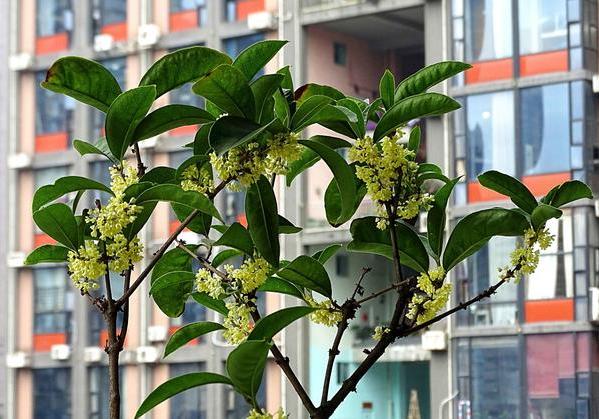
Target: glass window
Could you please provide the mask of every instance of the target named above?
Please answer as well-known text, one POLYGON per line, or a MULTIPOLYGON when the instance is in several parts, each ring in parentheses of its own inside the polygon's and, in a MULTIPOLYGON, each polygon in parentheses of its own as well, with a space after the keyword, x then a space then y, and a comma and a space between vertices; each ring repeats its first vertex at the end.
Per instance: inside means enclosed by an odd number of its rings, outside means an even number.
POLYGON ((224 5, 224 9, 225 21, 228 22, 235 22, 237 18, 237 1, 235 0, 225 0, 224 5))
POLYGON ((170 12, 174 13, 192 10, 196 10, 198 13, 198 22, 199 26, 205 25, 207 21, 207 17, 206 0, 170 0, 170 12))
POLYGON ((59 94, 50 91, 41 87, 40 83, 45 80, 46 72, 36 72, 36 134, 42 134, 66 132, 68 134, 72 132, 72 126, 73 114, 75 107, 75 102, 72 98, 59 94))
MULTIPOLYGON (((169 402, 171 419, 207 419, 207 409, 206 411, 207 401, 206 386, 201 386, 194 389, 187 390, 172 397, 169 402)), ((171 378, 186 374, 199 372, 205 369, 203 363, 178 363, 169 365, 171 378)))
POLYGON ((125 22, 127 18, 127 1, 119 0, 93 0, 93 17, 95 29, 95 33, 99 33, 102 27, 111 24, 125 22))
POLYGON ((241 52, 248 47, 257 42, 264 40, 264 35, 260 33, 234 38, 226 39, 224 42, 224 48, 226 53, 230 56, 234 58, 241 52))
POLYGON ((521 135, 521 154, 523 161, 523 175, 529 175, 570 171, 570 161, 568 157, 570 153, 569 120, 569 104, 568 83, 562 83, 531 88, 521 89, 521 106, 520 113, 521 135))
POLYGON ((42 268, 34 270, 34 334, 59 333, 65 333, 69 335, 72 328, 71 322, 73 305, 73 295, 66 272, 64 268, 42 268))
MULTIPOLYGON (((103 160, 91 162, 89 168, 89 173, 91 178, 107 186, 110 186, 111 180, 109 169, 112 165, 111 161, 103 160)), ((103 203, 107 203, 111 195, 105 192, 94 190, 91 193, 91 200, 90 205, 94 203, 96 199, 100 199, 103 203)))
POLYGON ((479 174, 487 170, 494 169, 511 175, 515 175, 514 136, 513 100, 513 91, 491 93, 468 96, 466 102, 468 161, 468 179, 473 180, 479 174))
POLYGON ((483 61, 509 57, 512 56, 511 0, 464 0, 466 8, 465 21, 465 27, 466 39, 465 37, 466 57, 466 61, 483 61))
POLYGON ((175 104, 181 104, 194 106, 204 108, 205 101, 204 98, 192 92, 193 83, 188 83, 178 88, 173 90, 169 93, 170 97, 170 103, 175 104))
POLYGON ((47 368, 43 369, 33 369, 34 405, 33 419, 71 419, 71 401, 70 397, 71 389, 71 376, 69 368, 47 368))
POLYGON ((518 2, 519 8, 519 36, 520 54, 532 54, 547 51, 559 50, 567 48, 568 40, 566 10, 566 0, 521 0, 518 2))
POLYGON ((333 43, 334 55, 334 63, 338 65, 345 66, 347 61, 347 47, 346 45, 342 43, 335 42, 333 43))
POLYGON ((71 9, 70 0, 37 0, 36 15, 36 24, 37 36, 40 37, 49 36, 71 31, 73 27, 73 13, 71 9))

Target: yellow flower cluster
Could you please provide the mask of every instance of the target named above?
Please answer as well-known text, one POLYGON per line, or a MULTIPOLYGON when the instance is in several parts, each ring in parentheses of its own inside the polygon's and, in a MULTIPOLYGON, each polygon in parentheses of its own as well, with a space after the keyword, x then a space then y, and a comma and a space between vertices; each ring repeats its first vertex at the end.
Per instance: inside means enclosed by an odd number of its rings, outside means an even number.
POLYGON ((288 415, 285 414, 282 408, 279 408, 277 412, 273 414, 271 414, 267 412, 263 413, 264 412, 260 409, 252 409, 249 413, 247 419, 288 419, 288 415))
POLYGON ((271 271, 271 265, 264 259, 262 257, 254 256, 254 258, 244 261, 240 268, 232 270, 228 270, 229 276, 236 280, 242 293, 246 294, 252 292, 263 284, 268 277, 271 271))
POLYGON ((523 275, 530 275, 535 271, 539 263, 540 257, 540 250, 544 250, 551 246, 554 238, 545 227, 535 232, 531 227, 524 232, 523 245, 513 250, 510 256, 510 263, 515 268, 510 269, 506 267, 500 269, 500 278, 508 280, 514 278, 517 283, 523 275))
POLYGON ((411 319, 416 319, 416 324, 421 324, 433 318, 447 303, 451 294, 452 289, 452 285, 448 283, 443 284, 446 275, 445 270, 441 267, 431 269, 428 273, 422 273, 418 278, 417 287, 421 292, 414 295, 409 305, 409 310, 406 316, 411 319))
POLYGON ((196 274, 196 288, 198 292, 203 292, 208 294, 211 298, 217 299, 223 295, 225 291, 222 285, 221 279, 216 275, 215 275, 207 269, 201 267, 196 274))
POLYGON ((224 338, 231 344, 236 345, 244 341, 252 330, 253 324, 251 318, 251 314, 255 309, 247 304, 250 302, 249 301, 233 302, 233 301, 226 303, 226 306, 229 311, 224 319, 223 324, 225 330, 223 333, 224 338))
POLYGON ((118 272, 126 271, 133 263, 141 261, 143 253, 143 246, 138 237, 134 237, 131 241, 127 241, 126 237, 122 234, 118 234, 113 237, 112 242, 106 244, 106 251, 109 258, 108 266, 111 271, 118 272))
POLYGON ((182 174, 181 188, 186 191, 195 191, 203 194, 214 191, 214 183, 213 178, 208 168, 204 167, 198 169, 197 165, 193 164, 184 170, 182 174))
POLYGON ((357 139, 349 151, 348 155, 351 160, 357 163, 356 170, 356 176, 366 184, 367 191, 376 206, 375 210, 379 221, 376 226, 380 229, 385 229, 387 225, 385 204, 393 201, 398 195, 401 199, 397 205, 396 214, 401 219, 411 219, 418 215, 419 211, 429 209, 433 198, 430 194, 422 192, 416 183, 418 165, 414 160, 415 154, 400 143, 404 132, 399 130, 391 137, 384 137, 379 144, 375 144, 372 138, 367 136, 361 139, 357 139))
POLYGON ((256 142, 252 142, 233 148, 222 156, 211 152, 210 161, 219 178, 225 181, 236 180, 240 186, 246 187, 257 181, 261 175, 285 174, 290 163, 298 159, 301 154, 301 148, 298 142, 300 134, 290 133, 288 134, 277 134, 263 145, 256 142))
POLYGON ((386 327, 378 326, 376 326, 374 332, 374 333, 372 336, 373 340, 378 341, 382 340, 383 334, 390 333, 390 329, 386 327))
POLYGON ((334 309, 331 300, 325 300, 318 302, 308 293, 305 293, 304 298, 307 304, 311 307, 319 309, 311 313, 310 316, 311 321, 315 323, 320 324, 331 327, 337 325, 341 321, 342 317, 341 311, 334 309))
POLYGON ((85 246, 81 246, 77 252, 69 251, 68 256, 68 270, 71 278, 75 286, 83 292, 87 292, 91 290, 98 289, 100 285, 95 281, 106 273, 106 265, 102 262, 100 252, 96 244, 92 241, 86 241, 85 246))

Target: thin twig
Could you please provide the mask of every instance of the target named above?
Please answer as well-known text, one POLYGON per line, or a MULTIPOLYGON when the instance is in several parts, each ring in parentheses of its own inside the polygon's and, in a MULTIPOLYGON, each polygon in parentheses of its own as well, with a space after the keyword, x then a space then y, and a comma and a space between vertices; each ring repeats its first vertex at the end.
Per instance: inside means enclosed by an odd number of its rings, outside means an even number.
POLYGON ((141 156, 140 150, 138 142, 135 142, 133 146, 134 151, 133 149, 135 156, 136 154, 138 178, 139 177, 141 177, 145 174, 146 168, 142 161, 141 156))
POLYGON ((363 267, 362 269, 362 273, 360 277, 352 294, 351 300, 355 300, 356 296, 358 295, 362 295, 363 293, 363 288, 361 284, 366 275, 367 274, 372 271, 372 267, 363 267))
MULTIPOLYGON (((130 298, 123 304, 123 318, 121 326, 121 331, 120 329, 118 340, 119 344, 119 348, 122 350, 124 346, 126 335, 127 335, 129 319, 129 314, 130 298)), ((130 286, 132 267, 129 267, 125 274, 124 284, 123 288, 123 292, 127 292, 130 286)))
POLYGON ((220 271, 212 266, 212 264, 203 258, 199 256, 190 250, 185 244, 185 243, 179 240, 176 240, 177 244, 177 247, 189 254, 193 258, 201 264, 203 268, 207 269, 212 273, 220 277, 224 281, 230 281, 230 279, 225 273, 220 271))
POLYGON ((386 288, 380 290, 360 300, 356 301, 356 304, 361 305, 366 302, 388 292, 394 290, 398 290, 401 288, 409 285, 413 279, 413 277, 410 277, 401 282, 395 283, 386 288))

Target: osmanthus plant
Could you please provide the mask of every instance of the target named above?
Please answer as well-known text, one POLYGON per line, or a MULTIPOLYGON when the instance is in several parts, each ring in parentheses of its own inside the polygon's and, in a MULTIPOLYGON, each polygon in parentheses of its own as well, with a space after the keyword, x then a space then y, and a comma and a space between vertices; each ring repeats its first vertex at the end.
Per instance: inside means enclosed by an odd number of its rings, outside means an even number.
POLYGON ((432 115, 441 115, 459 108, 459 103, 444 95, 426 90, 470 67, 461 62, 441 62, 424 68, 397 85, 389 70, 380 79, 380 98, 370 102, 345 95, 330 86, 307 84, 295 89, 287 66, 274 74, 257 75, 286 42, 271 40, 251 45, 234 60, 220 52, 204 47, 185 48, 164 56, 148 69, 137 87, 123 92, 110 72, 98 63, 79 57, 63 57, 53 64, 41 86, 70 96, 105 113, 105 137, 93 143, 75 139, 73 146, 82 156, 93 153, 112 162, 110 186, 85 177, 67 176, 37 190, 33 198, 33 217, 38 226, 58 243, 37 248, 27 257, 27 264, 65 263, 74 284, 104 316, 108 333, 106 349, 109 358, 111 419, 119 418, 118 363, 127 332, 130 298, 144 281, 150 281, 150 294, 163 312, 173 318, 181 315, 189 298, 221 315, 222 321, 187 324, 172 335, 165 348, 165 357, 200 335, 220 331, 233 347, 226 364, 226 375, 200 371, 174 378, 157 387, 140 406, 136 418, 177 393, 199 386, 215 383, 229 385, 249 402, 250 418, 285 418, 284 411, 267 413, 256 398, 269 350, 312 418, 329 418, 393 342, 423 329, 453 313, 491 295, 504 284, 534 271, 541 251, 552 242, 545 222, 562 214, 560 207, 580 198, 592 198, 591 190, 582 182, 572 181, 558 185, 539 201, 519 180, 493 170, 478 177, 481 185, 511 198, 515 208, 491 208, 472 213, 460 220, 446 238, 446 207, 458 179, 448 179, 435 164, 416 162, 420 139, 419 127, 408 128, 408 122, 432 115), (277 178, 287 185, 321 159, 334 174, 323 198, 327 219, 334 228, 351 222, 349 251, 383 255, 394 265, 388 287, 364 296, 368 270, 356 273, 356 284, 350 297, 339 302, 323 264, 343 246, 336 244, 312 255, 303 254, 290 261, 280 259, 279 236, 302 231, 279 213, 273 185, 277 178), (330 347, 321 399, 313 401, 273 339, 280 331, 306 315, 312 321, 337 329, 330 347), (477 252, 494 236, 522 237, 509 266, 499 267, 497 283, 482 293, 445 311, 452 290, 446 275, 460 262, 477 252), (375 329, 375 346, 364 350, 368 354, 334 394, 329 394, 331 375, 342 337, 364 303, 386 292, 394 302, 393 315, 375 329), (183 125, 200 125, 193 142, 185 146, 193 155, 178 167, 147 167, 138 150, 140 142, 183 125), (159 201, 169 202, 181 223, 154 254, 145 255, 138 235, 159 201), (247 227, 239 223, 225 225, 213 199, 226 188, 245 190, 247 227), (205 109, 187 105, 168 105, 153 109, 156 99, 169 91, 193 81, 193 92, 205 98, 205 109), (295 297, 297 304, 266 315, 258 310, 256 300, 262 293, 278 293, 295 297), (375 204, 374 215, 351 220, 366 195, 375 204), (301 136, 307 127, 318 124, 329 129, 335 136, 301 136), (83 195, 90 190, 106 192, 109 198, 86 205, 83 195), (185 243, 177 237, 186 228, 202 237, 196 244, 185 243), (420 233, 413 227, 420 213, 427 213, 427 233, 420 233), (110 273, 125 278, 117 299, 110 273), (376 125, 372 134, 366 132, 368 122, 376 125), (347 149, 349 162, 337 151, 347 149), (73 198, 67 205, 63 197, 67 195, 73 198), (105 296, 97 292, 102 282, 105 296))

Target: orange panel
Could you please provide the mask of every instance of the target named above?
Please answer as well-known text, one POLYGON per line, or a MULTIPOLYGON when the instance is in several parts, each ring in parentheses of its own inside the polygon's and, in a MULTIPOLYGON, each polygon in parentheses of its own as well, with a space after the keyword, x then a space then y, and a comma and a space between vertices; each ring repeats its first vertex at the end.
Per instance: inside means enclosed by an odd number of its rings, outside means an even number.
POLYGON ((37 352, 49 352, 53 345, 63 344, 67 344, 67 337, 65 333, 49 333, 47 334, 34 334, 33 342, 34 350, 37 352))
POLYGON ((509 198, 492 190, 486 188, 481 185, 477 182, 468 182, 468 201, 471 202, 497 201, 503 201, 509 199, 509 198))
POLYGON ((43 245, 50 244, 56 244, 56 241, 46 234, 45 233, 41 233, 39 234, 35 234, 34 239, 34 247, 36 248, 43 245))
POLYGON ((568 50, 558 50, 560 51, 555 51, 530 55, 520 56, 520 72, 521 76, 529 76, 539 74, 555 72, 563 72, 568 71, 568 50))
POLYGON ((189 10, 172 13, 170 13, 169 22, 169 28, 171 32, 181 31, 198 27, 198 15, 197 10, 193 9, 194 10, 189 10))
POLYGON ((170 136, 184 136, 188 135, 195 136, 196 133, 198 129, 198 125, 190 125, 186 126, 183 126, 175 128, 169 131, 170 136))
POLYGON ((175 231, 179 226, 180 225, 180 221, 176 220, 171 220, 169 223, 169 234, 171 234, 175 232, 175 231))
POLYGON ((473 63, 473 67, 466 72, 466 83, 469 84, 494 81, 497 80, 508 79, 513 77, 513 62, 511 58, 496 60, 473 63))
POLYGON ((63 151, 67 149, 68 145, 68 132, 57 132, 46 134, 36 135, 35 142, 35 152, 46 152, 63 151))
POLYGON ((524 176, 522 181, 529 189, 535 196, 543 196, 556 185, 563 183, 571 179, 570 172, 561 172, 563 173, 558 173, 538 175, 524 176))
POLYGON ((252 13, 258 12, 264 10, 264 0, 239 0, 237 3, 237 20, 240 21, 246 20, 248 15, 252 13))
MULTIPOLYGON (((199 337, 188 342, 187 345, 195 346, 196 345, 201 342, 201 337, 199 337)), ((169 329, 169 336, 172 336, 176 331, 180 329, 180 326, 170 326, 169 329)))
POLYGON ((37 37, 36 42, 35 50, 37 55, 40 55, 58 52, 66 50, 69 48, 69 35, 66 31, 62 33, 41 37, 37 37))
MULTIPOLYGON (((107 330, 101 330, 99 335, 99 339, 98 346, 103 348, 107 345, 108 339, 108 334, 107 330)), ((127 344, 127 336, 125 339, 124 346, 128 345, 127 344)), ((120 329, 117 329, 117 336, 119 332, 120 334, 120 329)))
POLYGON ((248 224, 247 222, 247 218, 245 213, 241 213, 236 216, 236 221, 240 223, 242 226, 247 228, 248 224))
POLYGON ((109 24, 102 27, 101 32, 103 34, 111 35, 115 41, 121 41, 127 39, 127 22, 118 22, 116 23, 109 24))
POLYGON ((557 321, 574 321, 574 303, 573 299, 557 299, 553 300, 527 301, 525 303, 525 319, 526 323, 550 322, 557 321))

